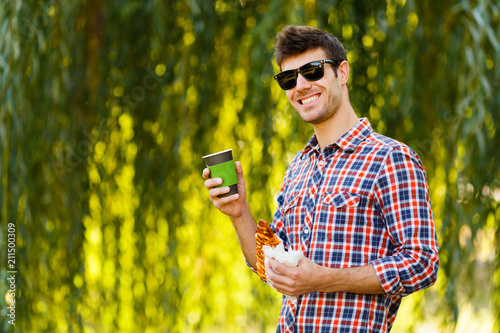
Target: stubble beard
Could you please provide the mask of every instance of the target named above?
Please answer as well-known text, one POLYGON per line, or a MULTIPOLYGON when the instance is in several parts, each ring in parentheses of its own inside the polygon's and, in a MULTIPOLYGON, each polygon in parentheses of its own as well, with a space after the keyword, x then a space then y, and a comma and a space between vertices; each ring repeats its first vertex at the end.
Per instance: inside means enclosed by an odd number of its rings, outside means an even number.
POLYGON ((324 105, 323 105, 318 113, 314 118, 308 119, 309 112, 303 112, 302 114, 296 110, 299 115, 301 116, 302 120, 313 125, 316 125, 324 122, 330 119, 335 117, 338 113, 342 102, 342 95, 340 91, 336 94, 330 94, 328 99, 324 105))

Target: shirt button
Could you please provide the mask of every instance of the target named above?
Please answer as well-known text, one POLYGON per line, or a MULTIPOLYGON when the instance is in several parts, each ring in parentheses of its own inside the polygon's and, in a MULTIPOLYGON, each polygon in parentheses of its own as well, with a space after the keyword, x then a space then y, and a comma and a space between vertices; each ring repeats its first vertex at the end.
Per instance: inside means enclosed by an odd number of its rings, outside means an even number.
POLYGON ((325 161, 324 160, 320 160, 319 163, 322 167, 325 163, 325 161))
POLYGON ((310 199, 314 200, 314 194, 311 193, 309 196, 310 199))
POLYGON ((304 229, 304 234, 307 235, 309 234, 309 229, 307 228, 304 229))

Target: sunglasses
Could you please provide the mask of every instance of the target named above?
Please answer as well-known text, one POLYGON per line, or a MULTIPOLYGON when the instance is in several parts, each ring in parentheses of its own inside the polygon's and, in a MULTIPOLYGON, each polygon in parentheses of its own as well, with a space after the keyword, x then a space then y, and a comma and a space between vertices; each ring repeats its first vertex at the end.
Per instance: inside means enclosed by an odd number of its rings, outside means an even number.
POLYGON ((316 81, 321 79, 324 75, 324 63, 331 64, 337 66, 341 64, 342 60, 336 60, 326 59, 324 60, 313 61, 304 65, 297 69, 284 71, 275 75, 274 78, 278 83, 283 90, 287 90, 291 89, 295 87, 297 83, 297 79, 299 72, 307 81, 316 81))

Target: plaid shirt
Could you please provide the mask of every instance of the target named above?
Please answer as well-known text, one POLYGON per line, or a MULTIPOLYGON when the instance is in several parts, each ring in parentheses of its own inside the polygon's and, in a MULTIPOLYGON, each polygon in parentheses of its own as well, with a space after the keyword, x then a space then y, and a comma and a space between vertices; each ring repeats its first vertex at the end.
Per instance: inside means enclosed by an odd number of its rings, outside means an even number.
POLYGON ((271 225, 288 249, 301 250, 306 257, 325 267, 344 268, 372 264, 386 294, 376 295, 314 292, 299 297, 295 306, 284 296, 279 319, 278 332, 386 332, 390 330, 395 319, 402 297, 432 285, 437 277, 438 265, 438 247, 424 167, 416 153, 404 144, 374 132, 368 120, 362 118, 359 123, 332 145, 327 146, 322 153, 314 135, 302 151, 297 154, 286 172, 281 190, 277 198, 278 207, 271 225))

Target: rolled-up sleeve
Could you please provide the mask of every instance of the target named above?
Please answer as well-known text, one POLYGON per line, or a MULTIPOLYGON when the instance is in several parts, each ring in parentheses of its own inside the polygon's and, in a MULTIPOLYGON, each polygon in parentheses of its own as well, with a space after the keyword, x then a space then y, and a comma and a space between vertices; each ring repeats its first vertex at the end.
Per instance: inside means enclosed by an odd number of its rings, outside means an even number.
POLYGON ((438 250, 438 244, 428 190, 425 171, 422 163, 416 154, 410 149, 399 149, 392 150, 388 156, 384 167, 380 172, 377 178, 375 193, 385 223, 390 236, 390 241, 394 247, 394 251, 392 255, 380 258, 371 262, 382 286, 387 294, 405 296, 422 289, 429 287, 435 283, 439 267, 438 250))

